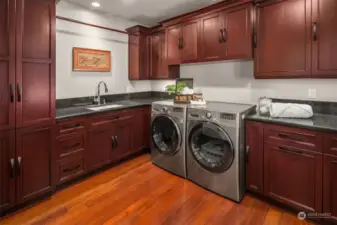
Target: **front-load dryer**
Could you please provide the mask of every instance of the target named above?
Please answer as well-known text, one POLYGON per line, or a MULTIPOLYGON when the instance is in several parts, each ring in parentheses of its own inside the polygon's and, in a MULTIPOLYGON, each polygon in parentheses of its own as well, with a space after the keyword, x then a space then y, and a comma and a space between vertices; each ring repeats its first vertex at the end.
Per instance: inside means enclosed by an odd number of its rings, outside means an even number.
POLYGON ((250 105, 209 102, 206 106, 200 107, 189 106, 187 110, 187 147, 186 151, 187 163, 187 178, 193 182, 201 186, 218 194, 238 202, 243 198, 244 192, 244 181, 245 173, 244 160, 245 154, 244 141, 243 116, 254 108, 250 105))

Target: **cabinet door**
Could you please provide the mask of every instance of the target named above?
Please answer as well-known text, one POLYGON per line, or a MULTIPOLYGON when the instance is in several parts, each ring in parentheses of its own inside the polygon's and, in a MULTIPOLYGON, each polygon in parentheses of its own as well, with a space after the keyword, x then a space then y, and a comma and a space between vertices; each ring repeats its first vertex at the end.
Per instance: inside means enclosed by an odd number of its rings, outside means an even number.
POLYGON ((113 148, 111 157, 113 162, 115 162, 126 157, 134 152, 133 150, 134 144, 134 130, 137 129, 135 125, 135 121, 133 116, 128 116, 115 123, 112 133, 112 134, 114 138, 114 148, 113 148))
POLYGON ((17 185, 17 203, 21 203, 44 194, 53 190, 54 185, 52 181, 52 162, 54 163, 55 159, 53 157, 55 142, 55 135, 54 128, 49 126, 40 126, 36 127, 32 127, 19 129, 16 132, 16 167, 17 185))
POLYGON ((201 45, 200 43, 201 51, 201 60, 205 61, 212 60, 219 60, 221 57, 225 52, 225 43, 223 39, 222 32, 222 17, 221 13, 214 13, 201 18, 201 30, 200 37, 201 45))
POLYGON ((114 141, 112 131, 113 130, 112 125, 107 125, 109 126, 100 126, 93 129, 89 130, 88 135, 88 147, 86 160, 86 164, 89 170, 92 170, 103 166, 110 163, 111 161, 111 157, 112 151, 114 147, 114 141))
POLYGON ((174 26, 167 28, 166 33, 167 39, 166 37, 167 43, 167 61, 168 65, 175 65, 180 64, 181 51, 180 47, 181 37, 181 25, 176 25, 178 26, 174 26))
POLYGON ((224 22, 223 31, 224 41, 226 44, 225 58, 229 59, 250 59, 253 57, 252 40, 252 12, 253 8, 252 4, 248 4, 241 6, 232 8, 226 11, 224 17, 224 22))
POLYGON ((159 42, 160 40, 158 35, 153 35, 148 37, 149 55, 149 75, 151 78, 155 78, 158 77, 160 68, 160 47, 159 42))
POLYGON ((256 28, 257 36, 257 47, 255 50, 255 77, 260 78, 275 78, 298 77, 307 77, 311 76, 311 4, 311 0, 287 0, 283 1, 273 0, 260 4, 257 8, 256 28))
POLYGON ((326 213, 331 213, 334 221, 337 222, 337 180, 336 176, 337 172, 337 157, 325 155, 324 157, 323 182, 323 212, 326 213))
POLYGON ((14 130, 10 130, 12 131, 0 132, 0 190, 0 218, 4 210, 8 209, 14 206, 15 200, 15 150, 14 148, 15 142, 14 138, 15 134, 14 130))
POLYGON ((337 31, 336 27, 337 21, 337 0, 313 0, 313 13, 312 36, 313 44, 312 71, 312 75, 316 77, 337 77, 337 31), (315 34, 314 29, 316 29, 316 37, 315 34))
POLYGON ((322 212, 322 154, 311 152, 291 147, 276 144, 266 143, 264 147, 264 191, 266 196, 288 205, 294 208, 308 212, 322 212))
POLYGON ((151 115, 150 108, 144 108, 135 115, 134 119, 137 129, 134 129, 135 134, 134 135, 134 151, 140 151, 142 150, 150 147, 150 133, 151 115))
POLYGON ((15 126, 15 98, 14 94, 15 82, 15 16, 15 1, 0 0, 0 109, 0 130, 9 129, 15 126))
POLYGON ((182 26, 182 41, 183 39, 182 46, 182 58, 181 58, 183 63, 194 62, 196 62, 199 58, 199 43, 200 25, 199 20, 190 20, 192 21, 185 22, 182 26))
POLYGON ((246 188, 251 191, 263 194, 263 125, 262 123, 247 121, 246 124, 246 154, 247 152, 246 159, 246 188))
POLYGON ((17 0, 16 35, 16 117, 16 124, 20 127, 32 125, 53 124, 55 120, 55 31, 56 19, 55 12, 55 0, 17 0))
POLYGON ((135 35, 129 35, 129 46, 128 44, 129 50, 129 62, 128 60, 129 66, 129 80, 140 80, 140 76, 139 55, 139 37, 135 35))

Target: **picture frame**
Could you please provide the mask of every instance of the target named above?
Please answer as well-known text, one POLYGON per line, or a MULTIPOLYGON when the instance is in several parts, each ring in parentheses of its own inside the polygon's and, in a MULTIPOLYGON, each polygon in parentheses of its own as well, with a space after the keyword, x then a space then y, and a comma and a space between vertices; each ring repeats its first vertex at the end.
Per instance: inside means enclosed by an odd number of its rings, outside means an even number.
POLYGON ((73 50, 73 71, 77 71, 98 72, 110 72, 111 70, 111 53, 110 51, 94 49, 82 48, 74 47, 73 50))

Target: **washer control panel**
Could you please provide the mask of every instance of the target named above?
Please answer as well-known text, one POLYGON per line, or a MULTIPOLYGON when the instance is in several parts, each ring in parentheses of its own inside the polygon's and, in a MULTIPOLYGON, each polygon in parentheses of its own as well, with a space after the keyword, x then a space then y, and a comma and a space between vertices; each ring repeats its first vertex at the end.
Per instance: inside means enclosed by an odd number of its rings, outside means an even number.
POLYGON ((206 116, 207 119, 211 119, 212 117, 212 113, 210 112, 206 112, 205 116, 206 116))

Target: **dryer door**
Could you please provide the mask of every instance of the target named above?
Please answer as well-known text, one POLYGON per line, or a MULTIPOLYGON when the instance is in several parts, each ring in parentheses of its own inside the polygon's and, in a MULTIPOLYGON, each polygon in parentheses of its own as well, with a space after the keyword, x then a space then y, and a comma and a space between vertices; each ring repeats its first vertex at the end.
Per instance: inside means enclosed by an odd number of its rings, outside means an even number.
POLYGON ((232 164, 235 156, 235 152, 231 141, 228 135, 221 127, 214 123, 208 122, 202 122, 195 125, 191 130, 189 134, 188 142, 189 150, 192 154, 197 163, 205 169, 211 172, 218 173, 222 173, 228 170, 232 164))
POLYGON ((177 153, 179 150, 181 146, 182 139, 180 130, 176 122, 170 117, 166 115, 160 115, 162 116, 157 116, 152 122, 152 140, 153 144, 158 151, 163 154, 169 155, 173 155, 177 153))

